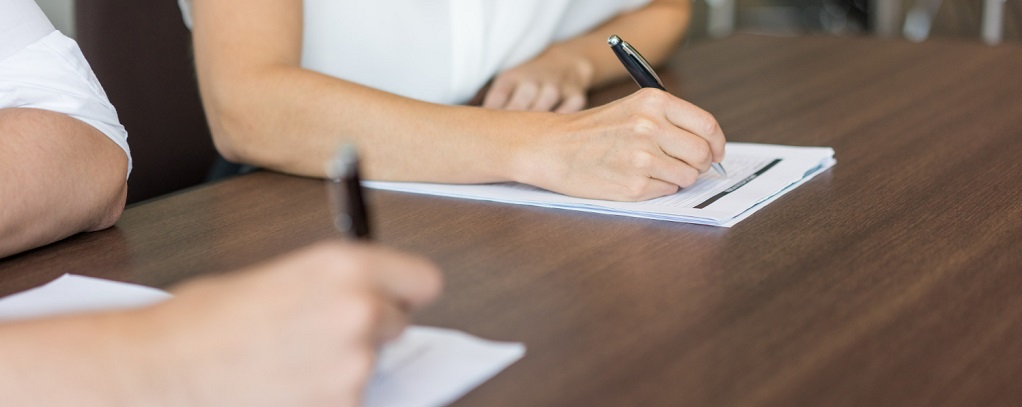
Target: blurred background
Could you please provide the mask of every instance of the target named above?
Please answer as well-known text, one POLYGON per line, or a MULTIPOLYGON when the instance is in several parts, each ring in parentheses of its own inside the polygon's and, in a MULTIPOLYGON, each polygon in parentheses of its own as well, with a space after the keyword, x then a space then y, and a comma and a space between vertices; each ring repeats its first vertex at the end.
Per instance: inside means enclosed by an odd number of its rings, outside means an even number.
POLYGON ((903 37, 916 42, 931 38, 951 38, 967 40, 985 40, 991 43, 1006 41, 1019 42, 1022 37, 1022 3, 1018 0, 694 0, 694 15, 691 39, 696 40, 726 35, 732 32, 749 32, 773 35, 797 35, 819 33, 838 35, 879 35, 885 37, 903 37), (984 38, 984 30, 990 31, 989 38, 984 38))
MULTIPOLYGON (((696 39, 708 38, 710 34, 708 21, 711 14, 723 15, 733 20, 734 31, 767 33, 777 35, 795 35, 807 33, 825 33, 844 35, 876 33, 878 28, 886 36, 901 36, 907 22, 913 40, 923 39, 917 37, 921 29, 928 28, 928 34, 937 37, 978 38, 981 34, 985 5, 983 0, 693 0, 695 13, 691 38, 696 39)), ((75 0, 36 0, 60 30, 73 38, 75 33, 75 0)), ((1003 40, 1018 42, 1022 37, 1020 0, 995 0, 988 3, 1001 3, 1003 40)), ((170 3, 174 0, 163 0, 170 3)))
MULTIPOLYGON (((129 181, 128 200, 129 204, 199 184, 208 180, 215 155, 200 103, 193 70, 188 31, 184 26, 175 0, 145 1, 106 0, 36 0, 60 31, 77 40, 129 132, 129 140, 135 165, 129 181)), ((1022 0, 693 0, 694 14, 687 44, 725 37, 737 32, 784 36, 807 35, 877 36, 915 41, 948 40, 1017 46, 1022 40, 1022 0)))

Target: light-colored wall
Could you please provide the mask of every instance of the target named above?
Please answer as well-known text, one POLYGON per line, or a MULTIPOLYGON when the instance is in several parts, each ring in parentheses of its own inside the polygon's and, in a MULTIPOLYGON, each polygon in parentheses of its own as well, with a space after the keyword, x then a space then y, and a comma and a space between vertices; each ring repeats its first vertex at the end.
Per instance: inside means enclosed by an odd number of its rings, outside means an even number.
MULTIPOLYGON (((67 36, 74 38, 76 34, 74 24, 74 0, 36 0, 41 9, 45 12, 55 27, 67 36)), ((128 1, 137 1, 135 0, 125 0, 128 1)))

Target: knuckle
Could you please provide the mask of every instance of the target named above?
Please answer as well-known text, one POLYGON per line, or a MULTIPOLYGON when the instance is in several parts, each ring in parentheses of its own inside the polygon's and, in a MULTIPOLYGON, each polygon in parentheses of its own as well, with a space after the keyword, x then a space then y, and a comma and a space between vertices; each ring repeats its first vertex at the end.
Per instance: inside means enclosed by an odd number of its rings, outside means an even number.
POLYGON ((679 179, 681 187, 688 187, 694 184, 697 180, 699 175, 699 171, 693 168, 689 167, 683 170, 680 175, 679 179))
POLYGON ((630 156, 630 163, 633 168, 641 170, 647 170, 653 166, 654 159, 653 155, 645 151, 634 151, 630 156))
POLYGON ((648 137, 655 135, 659 128, 658 124, 653 120, 641 115, 636 115, 631 118, 629 126, 632 133, 639 136, 648 137))
POLYGON ((559 88, 555 85, 551 83, 544 83, 541 88, 541 93, 548 96, 556 96, 561 93, 559 88))
POLYGON ((646 103, 660 103, 664 100, 665 92, 652 88, 642 88, 637 93, 640 99, 641 100, 646 103))
POLYGON ((548 110, 557 103, 560 98, 560 94, 557 88, 551 85, 544 85, 541 89, 533 105, 534 110, 548 110))
POLYGON ((582 94, 568 94, 565 98, 558 110, 565 113, 569 113, 578 111, 584 108, 587 103, 586 97, 582 94))
POLYGON ((707 134, 716 134, 720 129, 719 124, 715 117, 709 112, 704 112, 704 113, 700 120, 702 121, 702 127, 707 134))
POLYGON ((626 198, 633 201, 642 199, 645 196, 649 180, 648 178, 642 177, 643 178, 638 178, 628 184, 626 188, 626 198))
POLYGON ((692 150, 692 154, 695 159, 695 163, 699 168, 708 167, 712 159, 712 151, 708 143, 699 143, 694 146, 692 150))
POLYGON ((671 102, 669 94, 664 91, 658 89, 648 88, 649 92, 648 101, 650 108, 655 109, 658 111, 664 111, 667 109, 667 105, 671 102))
POLYGON ((491 86, 491 91, 500 93, 504 94, 509 93, 514 86, 516 79, 506 75, 496 78, 491 86))
POLYGON ((534 81, 530 80, 521 80, 518 82, 518 86, 521 92, 528 94, 534 94, 538 93, 541 87, 540 85, 534 81))
POLYGON ((584 97, 586 92, 585 92, 584 88, 574 85, 563 85, 560 90, 561 93, 569 97, 584 97))

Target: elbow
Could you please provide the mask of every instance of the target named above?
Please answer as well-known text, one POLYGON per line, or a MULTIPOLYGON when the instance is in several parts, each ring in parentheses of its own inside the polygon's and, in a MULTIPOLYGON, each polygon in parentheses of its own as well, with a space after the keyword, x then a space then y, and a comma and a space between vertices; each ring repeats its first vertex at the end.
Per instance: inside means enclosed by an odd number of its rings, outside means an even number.
POLYGON ((97 220, 93 227, 88 230, 93 231, 106 229, 113 226, 120 218, 123 213, 125 208, 127 189, 127 184, 122 182, 120 186, 116 192, 110 195, 110 199, 105 200, 97 209, 97 220))
POLYGON ((89 210, 91 221, 87 221, 84 231, 91 232, 106 229, 113 226, 120 218, 125 208, 128 186, 126 181, 128 174, 126 159, 114 170, 110 170, 114 166, 104 166, 102 171, 97 171, 93 177, 95 184, 92 196, 86 200, 91 203, 89 210))
POLYGON ((268 149, 263 145, 261 134, 261 116, 255 106, 250 106, 251 102, 246 102, 243 97, 224 92, 222 89, 218 89, 206 98, 206 113, 214 146, 217 152, 226 160, 230 162, 259 166, 265 166, 266 162, 261 152, 268 149))
POLYGON ((274 78, 268 79, 265 69, 251 66, 238 66, 230 63, 210 64, 203 64, 197 55, 198 84, 215 149, 225 159, 231 162, 266 167, 266 156, 272 157, 273 146, 272 139, 275 111, 278 107, 267 99, 267 83, 274 83, 274 78))
POLYGON ((260 130, 248 124, 258 120, 256 118, 246 119, 248 115, 238 112, 226 114, 220 113, 215 120, 211 114, 210 127, 213 143, 216 150, 224 159, 231 163, 244 164, 259 167, 271 167, 273 162, 273 146, 260 132, 260 130))
POLYGON ((272 68, 245 71, 231 76, 209 72, 204 76, 203 71, 199 71, 200 89, 214 145, 218 153, 227 161, 305 176, 322 176, 319 166, 312 168, 306 165, 308 158, 301 147, 301 143, 292 136, 295 131, 295 115, 302 115, 275 97, 267 97, 279 93, 277 87, 284 79, 272 68))
POLYGON ((239 145, 243 145, 243 141, 239 142, 230 130, 219 128, 214 129, 211 124, 211 132, 215 149, 224 159, 232 163, 249 163, 249 157, 246 157, 242 149, 238 148, 239 145))
POLYGON ((323 176, 315 171, 319 168, 311 169, 305 168, 304 161, 308 158, 297 152, 301 149, 289 143, 288 138, 280 136, 290 130, 280 125, 272 112, 268 112, 264 106, 243 102, 239 103, 220 103, 207 111, 213 143, 216 150, 228 162, 248 165, 288 173, 306 176, 323 176))

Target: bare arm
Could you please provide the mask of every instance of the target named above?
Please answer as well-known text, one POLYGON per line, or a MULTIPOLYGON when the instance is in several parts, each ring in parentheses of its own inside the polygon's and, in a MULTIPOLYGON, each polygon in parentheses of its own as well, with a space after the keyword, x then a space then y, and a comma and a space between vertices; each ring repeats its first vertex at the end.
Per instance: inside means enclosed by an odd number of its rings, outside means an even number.
POLYGON ((490 120, 503 121, 507 130, 527 120, 496 115, 476 109, 440 106, 409 99, 300 68, 302 17, 301 0, 196 0, 193 4, 195 51, 200 87, 218 150, 228 159, 301 175, 322 177, 324 163, 344 139, 357 141, 364 156, 366 176, 377 179, 461 182, 478 182, 506 180, 510 171, 508 153, 514 141, 511 134, 487 134, 490 120))
POLYGON ((66 115, 45 110, 12 108, 0 110, 0 196, 4 197, 0 210, 0 258, 59 240, 79 232, 99 230, 113 225, 123 211, 126 193, 127 159, 122 149, 95 128, 66 115))
POLYGON ((422 259, 380 248, 333 243, 321 245, 241 272, 197 280, 175 290, 176 298, 149 308, 0 324, 0 391, 5 405, 72 406, 307 406, 311 405, 358 406, 364 386, 371 373, 379 344, 398 335, 410 319, 410 313, 431 301, 440 291, 440 276, 434 266, 422 259))
POLYGON ((575 196, 627 200, 645 199, 671 193, 694 182, 695 176, 723 157, 724 137, 712 115, 678 99, 644 92, 605 108, 568 116, 542 112, 515 112, 425 103, 300 68, 302 21, 301 0, 194 0, 192 9, 194 41, 200 88, 218 150, 228 159, 295 174, 324 177, 323 164, 342 141, 355 141, 365 156, 366 176, 372 179, 464 183, 519 181, 575 196))

